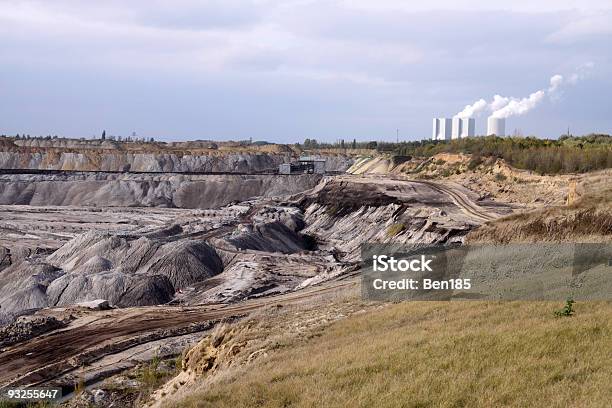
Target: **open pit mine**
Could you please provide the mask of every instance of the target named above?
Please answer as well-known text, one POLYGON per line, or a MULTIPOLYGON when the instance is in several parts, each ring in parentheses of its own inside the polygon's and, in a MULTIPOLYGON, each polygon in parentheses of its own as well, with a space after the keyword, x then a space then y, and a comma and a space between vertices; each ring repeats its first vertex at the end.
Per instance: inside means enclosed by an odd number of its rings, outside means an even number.
POLYGON ((350 169, 359 159, 349 154, 320 153, 319 160, 325 160, 326 174, 278 174, 278 165, 295 161, 301 153, 285 146, 260 148, 197 142, 144 146, 96 141, 28 141, 2 139, 0 192, 0 387, 35 386, 59 386, 68 397, 78 383, 90 386, 152 358, 176 355, 197 342, 219 322, 238 318, 272 305, 278 307, 324 296, 357 283, 355 275, 360 259, 360 245, 366 242, 419 243, 461 243, 472 229, 509 211, 510 207, 484 199, 458 184, 376 175, 352 175, 350 169))

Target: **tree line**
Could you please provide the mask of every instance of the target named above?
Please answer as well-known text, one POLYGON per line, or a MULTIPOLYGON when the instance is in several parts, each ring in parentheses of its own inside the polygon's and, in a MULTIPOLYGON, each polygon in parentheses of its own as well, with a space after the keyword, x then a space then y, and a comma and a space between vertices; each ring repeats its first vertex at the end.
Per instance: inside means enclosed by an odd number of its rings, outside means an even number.
POLYGON ((468 138, 449 141, 436 141, 428 140, 402 143, 395 146, 394 153, 401 156, 410 156, 429 157, 439 153, 460 153, 471 154, 474 160, 479 160, 483 157, 491 157, 504 159, 508 163, 517 168, 534 171, 541 174, 578 173, 612 168, 612 136, 600 134, 591 134, 584 136, 562 136, 558 140, 542 139, 531 137, 499 137, 493 136, 468 138))

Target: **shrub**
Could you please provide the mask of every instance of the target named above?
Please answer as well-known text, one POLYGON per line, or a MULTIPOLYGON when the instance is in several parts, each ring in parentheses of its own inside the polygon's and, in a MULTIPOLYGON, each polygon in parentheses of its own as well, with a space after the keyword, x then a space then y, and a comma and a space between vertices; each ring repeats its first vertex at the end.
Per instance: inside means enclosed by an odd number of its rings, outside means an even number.
MULTIPOLYGON (((473 158, 484 157, 495 160, 501 158, 514 167, 548 174, 586 172, 607 168, 612 168, 612 135, 588 135, 580 137, 566 137, 558 140, 544 139, 533 137, 520 138, 516 137, 498 137, 494 136, 467 138, 448 142, 426 140, 396 144, 395 153, 399 155, 409 155, 419 157, 431 157, 439 153, 460 153, 471 154, 473 158)), ((480 163, 473 161, 471 170, 475 169, 480 163)))
POLYGON ((402 223, 397 223, 390 226, 387 231, 387 236, 389 237, 393 237, 399 234, 405 230, 406 228, 404 224, 402 223))
POLYGON ((155 356, 148 364, 145 364, 139 372, 138 379, 142 384, 144 388, 149 389, 153 389, 160 385, 165 374, 159 372, 158 368, 161 361, 159 357, 155 356))
POLYGON ((473 170, 477 168, 481 163, 482 165, 482 160, 481 156, 473 156, 469 163, 468 164, 468 168, 469 170, 473 170))
POLYGON ((569 317, 573 316, 575 312, 573 308, 574 300, 570 298, 567 298, 565 306, 561 309, 554 312, 554 313, 556 317, 569 317))

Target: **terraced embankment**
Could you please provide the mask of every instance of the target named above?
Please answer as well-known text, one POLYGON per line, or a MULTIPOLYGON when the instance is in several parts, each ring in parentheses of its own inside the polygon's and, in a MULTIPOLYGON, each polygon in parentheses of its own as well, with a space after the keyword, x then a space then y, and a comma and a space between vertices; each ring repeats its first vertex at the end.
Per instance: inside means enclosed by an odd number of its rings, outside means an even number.
POLYGON ((322 177, 315 175, 294 175, 290 176, 278 175, 203 175, 111 173, 76 173, 59 174, 20 174, 0 175, 0 204, 9 205, 125 207, 213 208, 219 207, 235 201, 243 201, 255 197, 268 197, 295 194, 314 187, 322 177))

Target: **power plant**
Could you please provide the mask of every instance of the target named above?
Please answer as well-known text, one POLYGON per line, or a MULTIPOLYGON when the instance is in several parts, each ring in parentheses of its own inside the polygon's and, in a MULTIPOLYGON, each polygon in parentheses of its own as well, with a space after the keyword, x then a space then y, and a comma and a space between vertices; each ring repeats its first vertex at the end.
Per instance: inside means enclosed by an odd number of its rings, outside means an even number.
MULTIPOLYGON (((475 136, 475 127, 476 123, 474 118, 465 118, 455 117, 451 119, 447 118, 434 118, 433 123, 432 140, 455 140, 475 136)), ((490 116, 487 121, 487 130, 486 135, 505 136, 505 118, 501 118, 490 116)))
POLYGON ((458 139, 473 136, 475 136, 475 118, 463 118, 455 117, 451 119, 447 118, 434 118, 433 123, 432 140, 445 140, 458 139))
POLYGON ((487 135, 505 136, 505 118, 497 118, 493 116, 489 116, 487 123, 487 135))
POLYGON ((443 118, 433 118, 433 129, 432 140, 451 140, 451 125, 452 127, 451 119, 443 118))
POLYGON ((567 78, 558 74, 553 75, 549 81, 549 86, 530 93, 527 97, 517 98, 495 94, 492 99, 488 101, 481 97, 473 103, 467 105, 451 119, 443 118, 433 118, 433 125, 432 140, 456 140, 475 135, 475 118, 484 112, 489 112, 486 135, 505 136, 506 118, 523 115, 534 109, 544 100, 547 95, 553 98, 561 86, 569 84, 574 84, 585 76, 585 70, 593 68, 593 63, 588 63, 567 78))

